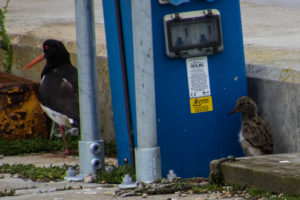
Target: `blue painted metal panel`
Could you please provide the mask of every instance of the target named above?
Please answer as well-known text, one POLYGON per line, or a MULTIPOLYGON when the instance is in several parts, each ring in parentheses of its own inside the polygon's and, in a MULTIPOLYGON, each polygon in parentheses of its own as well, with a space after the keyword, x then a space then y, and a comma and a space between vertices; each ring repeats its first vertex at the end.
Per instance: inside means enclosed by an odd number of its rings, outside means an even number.
POLYGON ((116 140, 117 149, 118 157, 118 162, 121 166, 125 157, 130 161, 129 145, 128 138, 128 129, 126 117, 125 96, 124 91, 121 63, 120 47, 118 35, 117 17, 115 1, 111 0, 102 0, 104 11, 105 28, 107 44, 107 52, 109 61, 109 65, 110 83, 111 89, 112 103, 114 115, 114 124, 116 140))
POLYGON ((152 1, 153 16, 154 46, 155 76, 156 92, 158 145, 161 149, 162 173, 165 177, 169 169, 173 169, 179 176, 185 177, 202 176, 207 177, 209 172, 209 164, 211 160, 216 159, 230 155, 241 156, 242 152, 238 140, 238 133, 240 129, 240 123, 239 116, 226 117, 226 115, 234 106, 237 98, 247 94, 246 78, 241 27, 240 9, 238 0, 220 0, 213 3, 208 3, 203 1, 195 0, 191 2, 180 5, 182 6, 161 5, 156 1, 152 1), (190 110, 188 86, 187 73, 185 59, 171 59, 166 56, 165 49, 165 43, 163 35, 163 26, 162 19, 165 14, 198 10, 211 8, 218 9, 221 14, 221 18, 223 33, 224 51, 212 56, 208 56, 209 73, 214 111, 210 112, 191 114, 190 110))
MULTIPOLYGON (((209 171, 209 161, 230 155, 241 156, 242 151, 238 142, 238 133, 240 129, 240 120, 238 115, 227 117, 226 115, 234 106, 237 98, 247 94, 246 76, 241 26, 239 0, 218 0, 212 3, 198 0, 192 0, 179 6, 167 5, 160 5, 157 0, 152 0, 153 40, 155 75, 157 126, 158 145, 161 149, 162 176, 166 176, 169 169, 173 169, 178 176, 185 177, 203 176, 207 178, 209 171), (187 73, 185 59, 171 59, 166 56, 163 26, 163 18, 165 14, 205 9, 214 8, 220 10, 221 16, 223 33, 224 51, 215 55, 208 57, 209 72, 212 97, 214 109, 212 112, 207 112, 194 114, 190 113, 187 73)), ((122 108, 124 95, 121 90, 121 83, 118 56, 118 47, 115 36, 115 23, 113 17, 113 1, 103 1, 109 61, 115 126, 119 161, 128 154, 128 142, 125 115, 122 108)), ((131 107, 134 131, 136 130, 134 89, 134 78, 130 4, 130 0, 125 0, 120 2, 125 45, 125 49, 131 107)))
POLYGON ((134 73, 134 69, 133 64, 134 66, 133 49, 132 26, 131 15, 131 1, 129 0, 122 1, 123 0, 120 1, 121 5, 121 12, 123 23, 122 22, 123 32, 124 44, 126 48, 125 52, 127 69, 128 80, 129 90, 129 99, 131 107, 131 114, 133 125, 133 131, 135 147, 137 146, 137 138, 136 129, 137 131, 136 124, 136 119, 135 98, 135 90, 134 73))

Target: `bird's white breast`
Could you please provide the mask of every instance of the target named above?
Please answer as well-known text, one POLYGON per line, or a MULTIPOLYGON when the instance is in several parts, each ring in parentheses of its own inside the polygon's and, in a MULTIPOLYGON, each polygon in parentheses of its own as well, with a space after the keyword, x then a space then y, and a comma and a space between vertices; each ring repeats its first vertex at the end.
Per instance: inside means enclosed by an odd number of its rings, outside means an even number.
POLYGON ((40 84, 42 84, 46 76, 44 75, 41 80, 40 84))
POLYGON ((47 115, 54 121, 58 124, 61 125, 68 127, 72 127, 73 119, 69 118, 65 115, 61 113, 55 111, 45 106, 41 105, 42 108, 47 115))
POLYGON ((239 142, 242 143, 240 142, 244 141, 243 133, 242 132, 242 127, 239 133, 239 142))

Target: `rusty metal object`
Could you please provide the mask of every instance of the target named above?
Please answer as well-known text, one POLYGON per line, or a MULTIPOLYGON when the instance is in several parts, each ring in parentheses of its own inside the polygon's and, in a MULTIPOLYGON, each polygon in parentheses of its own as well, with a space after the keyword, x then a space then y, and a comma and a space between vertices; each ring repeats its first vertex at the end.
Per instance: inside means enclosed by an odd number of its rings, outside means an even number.
POLYGON ((31 80, 5 73, 0 73, 0 138, 11 139, 29 138, 36 137, 48 137, 49 133, 49 120, 41 109, 37 94, 39 86, 39 83, 31 80))

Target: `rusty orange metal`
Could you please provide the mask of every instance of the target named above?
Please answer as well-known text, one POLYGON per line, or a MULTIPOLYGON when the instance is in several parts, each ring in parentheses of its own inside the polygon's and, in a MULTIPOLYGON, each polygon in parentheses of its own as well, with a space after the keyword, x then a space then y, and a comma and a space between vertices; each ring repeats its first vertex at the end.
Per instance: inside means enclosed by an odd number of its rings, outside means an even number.
POLYGON ((0 72, 0 138, 11 139, 11 140, 23 138, 44 137, 49 137, 49 120, 45 114, 41 109, 37 94, 38 94, 39 83, 35 81, 30 80, 10 74, 0 72))

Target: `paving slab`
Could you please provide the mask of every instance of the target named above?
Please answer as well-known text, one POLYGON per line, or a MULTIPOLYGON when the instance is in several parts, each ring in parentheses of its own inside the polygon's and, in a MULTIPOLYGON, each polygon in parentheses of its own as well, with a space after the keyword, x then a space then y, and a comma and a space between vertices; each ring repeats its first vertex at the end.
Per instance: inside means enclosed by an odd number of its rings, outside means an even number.
POLYGON ((257 188, 269 191, 293 195, 300 196, 300 153, 293 153, 289 154, 279 154, 259 156, 239 158, 237 158, 235 162, 225 162, 221 164, 222 173, 226 182, 230 184, 257 188))

